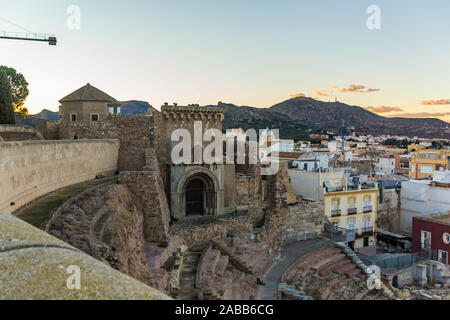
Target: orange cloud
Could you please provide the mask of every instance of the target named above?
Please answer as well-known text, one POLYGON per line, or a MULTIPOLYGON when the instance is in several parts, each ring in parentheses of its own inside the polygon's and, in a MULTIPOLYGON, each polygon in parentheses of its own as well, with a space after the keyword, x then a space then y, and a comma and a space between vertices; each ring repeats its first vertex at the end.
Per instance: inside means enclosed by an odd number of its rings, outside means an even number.
POLYGON ((438 100, 422 100, 420 104, 423 105, 450 105, 450 99, 442 99, 438 100))
POLYGON ((382 113, 399 112, 404 111, 403 109, 396 107, 383 106, 379 106, 375 107, 370 106, 364 109, 374 113, 382 113))
POLYGON ((394 117, 413 118, 438 118, 443 117, 450 116, 450 112, 432 113, 424 112, 420 112, 422 113, 408 113, 398 114, 387 116, 390 117, 394 117))
POLYGON ((295 94, 291 94, 290 96, 291 98, 295 98, 306 97, 306 95, 302 93, 299 93, 295 94))
POLYGON ((316 89, 318 90, 315 90, 315 93, 320 96, 324 96, 325 97, 330 95, 324 91, 320 89, 316 89))
POLYGON ((380 91, 380 89, 366 88, 366 86, 362 85, 351 84, 348 88, 342 88, 340 91, 340 92, 345 93, 349 92, 352 93, 368 93, 380 91))

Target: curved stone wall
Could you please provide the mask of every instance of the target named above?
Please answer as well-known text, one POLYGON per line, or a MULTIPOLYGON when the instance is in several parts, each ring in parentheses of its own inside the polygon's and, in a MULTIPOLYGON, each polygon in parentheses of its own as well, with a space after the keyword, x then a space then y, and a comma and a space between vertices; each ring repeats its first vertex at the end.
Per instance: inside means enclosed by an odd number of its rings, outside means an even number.
POLYGON ((77 249, 14 217, 0 212, 0 300, 170 300, 168 296, 118 271, 82 252, 77 249))
POLYGON ((93 179, 99 174, 116 171, 118 158, 119 140, 61 140, 57 141, 34 141, 12 142, 0 142, 0 211, 11 213, 24 205, 41 196, 64 187, 93 179))

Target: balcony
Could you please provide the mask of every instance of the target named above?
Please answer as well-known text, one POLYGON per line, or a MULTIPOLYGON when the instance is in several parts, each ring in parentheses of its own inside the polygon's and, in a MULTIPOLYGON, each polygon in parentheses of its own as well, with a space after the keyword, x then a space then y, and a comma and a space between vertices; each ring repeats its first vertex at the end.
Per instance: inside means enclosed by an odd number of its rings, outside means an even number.
POLYGON ((348 215, 353 215, 357 214, 357 208, 349 208, 348 211, 348 215))
POLYGON ((325 225, 325 236, 328 238, 333 240, 337 242, 350 242, 355 240, 356 233, 354 230, 350 230, 330 225, 325 225))
POLYGON ((363 212, 366 213, 372 212, 372 206, 366 206, 363 208, 363 212))
POLYGON ((374 229, 373 225, 372 227, 366 227, 362 228, 362 232, 361 235, 364 236, 368 236, 373 235, 374 229))
POLYGON ((331 210, 331 217, 340 217, 341 215, 341 210, 339 209, 335 210, 331 210))

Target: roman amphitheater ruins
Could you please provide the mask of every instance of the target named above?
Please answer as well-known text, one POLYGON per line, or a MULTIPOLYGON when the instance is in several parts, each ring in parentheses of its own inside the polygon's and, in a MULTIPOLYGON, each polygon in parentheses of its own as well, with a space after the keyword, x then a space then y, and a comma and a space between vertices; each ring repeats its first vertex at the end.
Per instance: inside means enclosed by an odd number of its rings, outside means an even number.
MULTIPOLYGON (((1 220, 24 230, 8 236, 5 229, 0 236, 0 260, 14 251, 1 250, 16 241, 30 244, 30 250, 56 243, 58 248, 70 248, 70 252, 94 257, 90 264, 100 261, 113 271, 132 277, 121 281, 138 281, 149 298, 200 299, 250 299, 277 298, 284 287, 277 283, 274 289, 266 283, 265 276, 274 264, 280 261, 285 244, 302 241, 323 250, 335 244, 323 238, 324 218, 322 205, 318 202, 297 197, 292 192, 286 162, 280 162, 276 175, 266 176, 261 174, 262 163, 250 164, 248 159, 242 164, 174 164, 170 157, 175 143, 171 138, 173 130, 186 129, 194 140, 195 122, 200 122, 203 131, 212 128, 221 130, 225 113, 222 108, 190 106, 163 105, 160 112, 152 111, 130 117, 122 116, 115 99, 89 84, 60 100, 60 121, 40 131, 20 126, 0 126, 0 202, 1 220), (53 134, 60 139, 44 140, 53 134)), ((22 286, 20 272, 28 272, 25 265, 17 269, 1 270, 0 277, 8 277, 10 286, 22 286)), ((28 298, 26 289, 9 291, 9 298, 28 298)), ((48 277, 54 277, 51 268, 43 262, 48 277)), ((81 289, 79 297, 92 298, 86 292, 81 289)), ((292 267, 284 278, 293 278, 292 267)), ((47 259, 44 251, 39 259, 47 259)), ((328 249, 335 254, 340 250, 328 249)))

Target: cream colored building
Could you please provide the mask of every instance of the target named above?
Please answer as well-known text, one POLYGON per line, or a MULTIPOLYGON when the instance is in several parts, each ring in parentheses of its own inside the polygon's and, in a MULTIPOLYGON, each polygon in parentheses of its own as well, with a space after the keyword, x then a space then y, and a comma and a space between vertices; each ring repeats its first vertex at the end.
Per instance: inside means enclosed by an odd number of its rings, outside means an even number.
POLYGON ((60 100, 59 116, 61 121, 69 122, 92 121, 94 122, 104 120, 110 114, 116 115, 121 113, 121 103, 112 97, 88 83, 87 85, 77 90, 60 100))
POLYGON ((336 229, 354 232, 354 236, 348 244, 351 248, 358 252, 368 255, 372 255, 376 254, 376 239, 375 234, 377 226, 378 199, 379 193, 378 187, 367 189, 359 187, 358 191, 344 188, 344 191, 330 191, 326 190, 324 194, 324 204, 325 216, 336 229))

